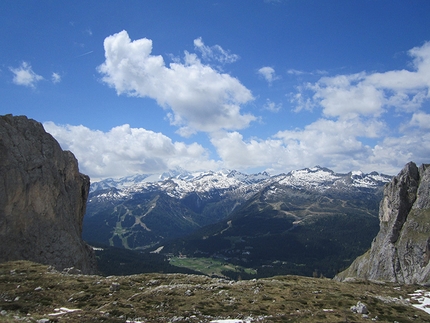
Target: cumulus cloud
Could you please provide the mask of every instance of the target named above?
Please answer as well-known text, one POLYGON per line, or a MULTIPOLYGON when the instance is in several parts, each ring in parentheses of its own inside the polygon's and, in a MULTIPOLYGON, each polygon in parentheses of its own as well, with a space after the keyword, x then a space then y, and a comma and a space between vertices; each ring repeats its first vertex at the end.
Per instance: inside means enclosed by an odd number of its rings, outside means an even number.
POLYGON ((297 106, 297 111, 318 107, 322 107, 324 115, 328 117, 353 118, 360 116, 370 116, 377 117, 384 113, 391 108, 404 112, 414 112, 430 97, 430 42, 426 42, 422 46, 411 49, 408 53, 412 60, 412 70, 397 70, 380 73, 368 73, 364 72, 348 75, 340 75, 332 77, 323 77, 318 82, 301 87, 299 93, 294 95, 294 100, 297 106))
POLYGON ((10 67, 10 71, 14 74, 13 79, 13 83, 17 85, 27 86, 28 87, 35 88, 36 83, 44 79, 43 77, 37 74, 33 71, 31 66, 30 64, 26 62, 22 62, 21 66, 17 67, 19 68, 14 68, 10 67))
POLYGON ((265 80, 270 84, 275 80, 276 80, 280 77, 276 76, 275 70, 271 67, 265 66, 267 67, 263 67, 258 70, 258 74, 259 74, 264 77, 265 80))
MULTIPOLYGON (((313 110, 313 120, 299 128, 279 131, 267 138, 246 137, 238 131, 257 118, 242 112, 242 106, 253 99, 252 93, 236 79, 202 63, 197 56, 186 52, 183 60, 176 60, 167 66, 162 56, 152 55, 152 41, 144 38, 132 42, 125 31, 106 38, 105 43, 106 60, 99 68, 105 82, 116 90, 118 94, 153 98, 166 110, 172 124, 180 127, 180 133, 186 136, 198 131, 208 132, 210 140, 220 160, 215 161, 209 157, 209 152, 198 143, 189 144, 174 142, 163 134, 123 125, 104 132, 91 130, 83 126, 59 126, 52 123, 44 124, 48 131, 54 135, 64 148, 73 151, 79 160, 82 172, 90 174, 92 178, 116 177, 139 173, 152 173, 179 167, 189 170, 205 170, 223 167, 241 170, 265 169, 274 174, 300 168, 321 165, 343 172, 360 169, 365 172, 377 170, 396 175, 406 162, 428 163, 430 148, 430 115, 428 109, 430 82, 430 42, 410 50, 411 70, 397 70, 380 73, 365 72, 321 78, 316 82, 301 85, 291 97, 296 106, 297 117, 304 121, 311 115, 298 116, 306 110, 313 110)), ((262 108, 275 112, 283 107, 268 98, 262 108)), ((200 38, 194 41, 204 57, 203 50, 209 51, 200 38)), ((265 73, 273 80, 277 75, 269 66, 265 73)))
POLYGON ((212 135, 211 142, 215 147, 226 168, 238 169, 242 170, 264 166, 271 166, 279 160, 285 158, 285 152, 282 146, 282 141, 270 139, 266 140, 256 139, 252 139, 245 141, 241 133, 236 132, 220 132, 212 135))
POLYGON ((386 129, 386 125, 382 122, 374 120, 336 120, 320 119, 315 122, 308 125, 303 129, 282 131, 277 133, 275 137, 281 139, 289 152, 287 161, 295 166, 305 161, 309 166, 320 164, 344 171, 358 168, 363 168, 363 161, 366 160, 371 153, 371 147, 362 143, 362 138, 378 139, 386 129))
POLYGON ((337 117, 354 118, 361 115, 370 116, 378 116, 383 112, 384 98, 384 94, 373 85, 365 83, 365 77, 363 73, 351 75, 343 75, 331 78, 327 77, 323 78, 311 88, 316 93, 313 97, 314 102, 318 102, 323 108, 323 112, 326 116, 333 117, 337 117))
POLYGON ((224 64, 225 63, 232 63, 238 60, 239 56, 235 54, 230 54, 229 51, 224 50, 221 46, 217 45, 216 45, 210 47, 205 45, 201 37, 198 38, 194 40, 194 45, 197 50, 201 52, 203 58, 210 61, 213 60, 224 64))
POLYGON ((283 172, 304 167, 309 167, 317 165, 325 165, 339 171, 348 171, 356 169, 361 169, 365 171, 372 171, 376 169, 367 169, 366 163, 373 154, 372 147, 364 144, 359 138, 378 139, 387 127, 384 123, 374 120, 347 120, 337 121, 325 119, 320 119, 302 129, 280 131, 272 137, 264 140, 258 139, 245 140, 239 132, 220 133, 213 137, 211 141, 216 148, 218 153, 227 167, 243 169, 260 167, 264 165, 267 169, 275 173, 283 172))
POLYGON ((92 130, 84 126, 58 125, 52 122, 45 122, 44 126, 47 132, 53 135, 64 149, 72 151, 79 161, 80 171, 88 175, 94 180, 110 177, 120 177, 133 174, 156 173, 179 167, 189 170, 216 169, 218 164, 208 158, 208 152, 200 145, 196 143, 188 145, 182 142, 174 142, 165 135, 140 128, 132 128, 127 124, 115 127, 107 132, 92 130))
POLYGON ((411 131, 400 136, 390 136, 385 138, 373 148, 372 153, 368 161, 368 167, 383 167, 392 170, 391 174, 396 174, 404 165, 407 161, 413 161, 419 164, 424 163, 428 163, 429 159, 430 145, 430 132, 426 131, 411 131))
POLYGON ((61 75, 57 73, 53 72, 51 78, 51 79, 54 84, 62 82, 61 81, 61 75))
MULTIPOLYGON (((105 56, 105 62, 97 68, 103 76, 102 81, 114 88, 118 94, 140 97, 148 97, 154 99, 164 109, 171 110, 170 115, 171 124, 181 127, 180 133, 189 135, 197 131, 211 132, 223 129, 233 130, 247 127, 256 117, 251 114, 242 113, 241 107, 253 99, 252 93, 235 78, 227 74, 218 72, 208 65, 204 65, 196 55, 186 52, 183 63, 175 61, 166 66, 162 56, 152 55, 152 40, 144 38, 131 41, 126 30, 106 38, 104 42, 105 56)), ((203 42, 197 42, 200 47, 205 48, 203 42)))
MULTIPOLYGON (((322 114, 320 119, 306 126, 302 129, 281 131, 273 137, 283 141, 283 148, 288 150, 287 164, 293 165, 305 161, 310 164, 322 164, 340 170, 359 168, 364 171, 381 170, 394 174, 408 161, 413 160, 418 163, 428 162, 430 147, 430 116, 427 111, 430 94, 430 42, 426 43, 407 52, 411 59, 410 70, 405 69, 382 72, 364 72, 320 78, 316 83, 307 83, 297 87, 297 92, 291 94, 292 101, 296 106, 295 111, 322 109, 322 114), (397 120, 393 120, 392 115, 396 116, 397 120)), ((299 74, 292 70, 291 74, 299 74)))
POLYGON ((213 137, 211 141, 226 167, 245 170, 249 169, 264 168, 274 174, 317 165, 323 165, 340 172, 348 172, 352 170, 361 170, 367 172, 377 170, 394 175, 409 161, 413 160, 418 163, 428 163, 428 154, 430 150, 430 133, 426 131, 409 131, 397 136, 390 136, 382 137, 382 133, 386 131, 387 126, 383 122, 373 121, 348 120, 336 121, 325 119, 321 119, 301 129, 281 131, 272 137, 263 140, 255 138, 247 140, 238 132, 220 133, 213 137), (376 144, 364 144, 363 137, 371 140, 375 140, 376 144))
POLYGON ((416 127, 417 127, 423 130, 430 130, 430 114, 425 113, 425 112, 420 111, 418 112, 413 114, 413 115, 410 122, 409 121, 409 126, 416 127))

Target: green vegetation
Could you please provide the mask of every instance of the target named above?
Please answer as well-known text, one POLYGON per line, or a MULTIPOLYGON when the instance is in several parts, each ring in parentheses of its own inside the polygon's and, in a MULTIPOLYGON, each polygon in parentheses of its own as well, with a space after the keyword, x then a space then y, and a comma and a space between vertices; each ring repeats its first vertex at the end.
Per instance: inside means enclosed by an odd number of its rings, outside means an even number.
POLYGON ((204 274, 210 276, 215 276, 222 277, 227 272, 232 272, 238 274, 245 273, 249 275, 256 275, 256 270, 250 268, 246 268, 228 263, 219 259, 209 258, 199 257, 201 258, 196 258, 172 257, 170 260, 170 264, 179 267, 184 267, 204 274))
POLYGON ((110 322, 207 322, 217 319, 248 319, 254 322, 369 322, 374 319, 378 322, 430 322, 430 315, 413 307, 409 302, 409 295, 421 286, 398 286, 391 284, 373 284, 369 282, 339 283, 328 279, 293 276, 279 276, 268 279, 260 279, 235 281, 198 275, 172 274, 146 274, 108 277, 62 274, 42 265, 24 261, 0 263, 0 322, 55 322, 59 323, 110 322), (353 312, 349 309, 359 301, 366 304, 369 311, 368 317, 353 312))
POLYGON ((140 253, 127 255, 134 260, 125 262, 119 252, 112 254, 112 259, 99 255, 99 267, 104 274, 125 274, 150 272, 169 272, 167 257, 185 255, 188 259, 203 258, 189 263, 178 263, 176 269, 189 268, 208 275, 219 275, 235 279, 248 279, 290 274, 296 275, 332 277, 349 266, 354 259, 368 250, 379 229, 378 208, 382 190, 345 191, 334 189, 322 193, 279 186, 277 191, 269 186, 233 209, 234 199, 222 198, 216 195, 203 198, 194 192, 183 199, 174 199, 161 192, 142 192, 129 199, 113 204, 102 199, 98 202, 89 203, 84 221, 83 238, 91 244, 95 242, 132 249, 140 253), (229 265, 218 267, 206 263, 207 258, 220 259, 229 265), (147 252, 162 247, 165 259, 155 258, 147 252), (129 263, 124 266, 117 263, 129 263), (245 268, 256 269, 251 271, 245 268))
MULTIPOLYGON (((368 249, 379 228, 378 221, 376 217, 362 215, 358 213, 352 214, 334 214, 327 216, 315 216, 305 219, 300 224, 293 226, 290 218, 265 218, 266 213, 257 213, 232 219, 229 225, 207 227, 193 235, 165 245, 163 251, 178 255, 186 255, 190 258, 200 257, 205 258, 219 258, 238 267, 257 269, 257 274, 251 274, 245 273, 240 277, 244 279, 271 277, 269 276, 290 274, 308 276, 322 275, 326 277, 332 277, 349 266, 352 261, 368 249)), ((234 271, 229 273, 226 270, 223 274, 236 280, 237 276, 234 271)))
POLYGON ((100 274, 104 276, 117 275, 130 275, 144 273, 177 273, 198 274, 198 272, 182 267, 177 267, 170 264, 166 256, 159 254, 151 253, 140 251, 128 250, 123 248, 119 248, 97 245, 96 251, 97 267, 100 274))

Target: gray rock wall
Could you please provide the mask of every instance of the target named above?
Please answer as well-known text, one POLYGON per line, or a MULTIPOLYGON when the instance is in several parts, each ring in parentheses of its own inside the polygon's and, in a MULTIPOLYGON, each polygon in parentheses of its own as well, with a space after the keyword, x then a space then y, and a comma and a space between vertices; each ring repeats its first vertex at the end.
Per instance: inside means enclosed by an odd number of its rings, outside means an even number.
POLYGON ((373 242, 369 251, 355 260, 349 268, 335 277, 336 280, 342 281, 349 278, 355 278, 411 284, 430 284, 430 194, 430 165, 423 164, 419 168, 411 161, 402 170, 384 189, 384 195, 380 205, 379 215, 380 221, 380 230, 373 242))
POLYGON ((46 133, 41 124, 24 116, 0 115, 0 261, 24 259, 51 265, 60 270, 67 267, 77 267, 84 273, 95 273, 95 259, 92 249, 84 243, 81 237, 83 217, 85 213, 90 181, 88 176, 84 175, 79 172, 77 160, 71 152, 62 150, 58 143, 50 134, 46 133))

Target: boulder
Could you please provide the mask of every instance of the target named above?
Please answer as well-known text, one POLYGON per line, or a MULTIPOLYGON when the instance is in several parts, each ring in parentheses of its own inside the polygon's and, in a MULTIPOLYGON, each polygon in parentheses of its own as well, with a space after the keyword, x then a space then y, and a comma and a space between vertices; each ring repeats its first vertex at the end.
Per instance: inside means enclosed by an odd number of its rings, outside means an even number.
POLYGON ((419 167, 414 163, 410 161, 392 181, 385 186, 383 198, 381 202, 379 211, 380 229, 370 248, 366 253, 355 260, 348 269, 337 275, 334 279, 340 281, 349 280, 355 278, 368 280, 394 282, 405 284, 420 284, 425 285, 430 284, 430 197, 429 193, 430 187, 430 165, 424 164, 419 167))
POLYGON ((46 132, 41 124, 24 116, 0 115, 0 262, 24 259, 54 266, 58 270, 70 267, 78 268, 84 273, 95 273, 95 259, 94 252, 81 238, 83 219, 85 212, 90 182, 89 177, 80 173, 77 160, 71 152, 62 150, 59 144, 51 135, 46 132))
POLYGON ((366 305, 363 303, 359 301, 358 300, 357 305, 352 306, 350 309, 352 312, 360 314, 368 314, 368 310, 366 305))

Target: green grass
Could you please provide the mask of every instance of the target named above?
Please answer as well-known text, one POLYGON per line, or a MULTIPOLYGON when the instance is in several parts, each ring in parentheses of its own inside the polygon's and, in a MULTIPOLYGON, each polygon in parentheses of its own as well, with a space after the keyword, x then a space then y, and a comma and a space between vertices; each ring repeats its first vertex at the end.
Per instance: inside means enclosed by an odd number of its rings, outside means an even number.
POLYGON ((209 276, 224 276, 223 272, 228 271, 240 273, 240 272, 244 272, 251 275, 255 275, 257 273, 254 269, 237 266, 231 264, 219 259, 209 258, 188 258, 172 257, 170 260, 170 264, 178 267, 182 267, 191 269, 209 276))

